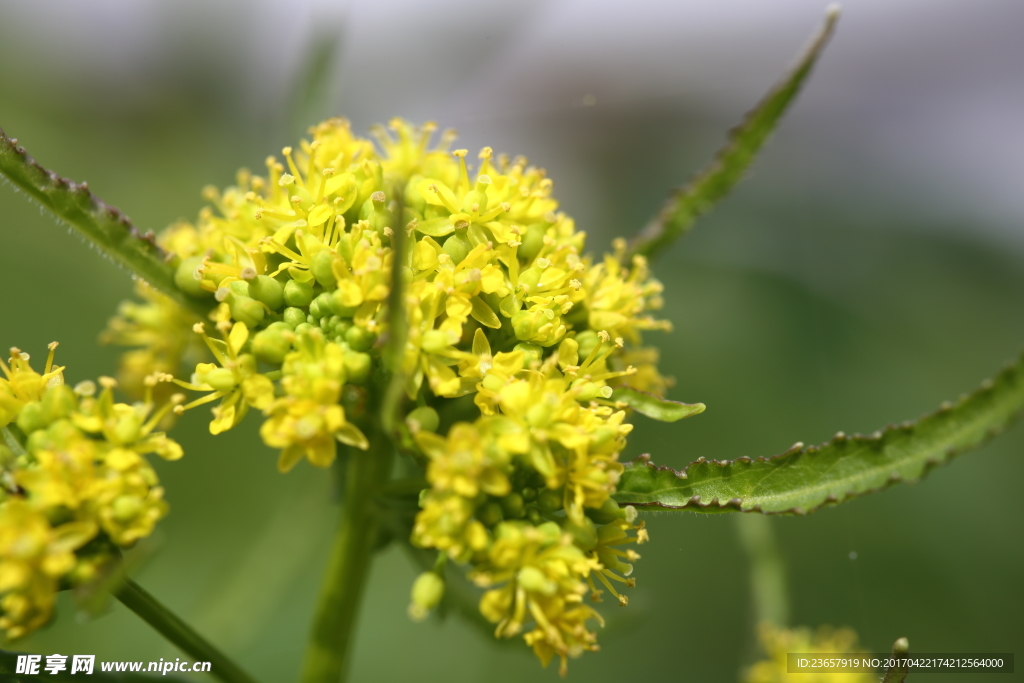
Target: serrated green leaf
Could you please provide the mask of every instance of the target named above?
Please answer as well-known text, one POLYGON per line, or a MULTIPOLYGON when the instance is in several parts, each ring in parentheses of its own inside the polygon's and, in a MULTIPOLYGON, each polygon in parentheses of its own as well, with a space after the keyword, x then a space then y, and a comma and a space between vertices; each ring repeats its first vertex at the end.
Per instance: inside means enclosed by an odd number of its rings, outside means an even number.
POLYGON ((630 253, 654 258, 691 228, 697 218, 724 197, 742 177, 798 93, 830 38, 839 15, 838 8, 834 6, 828 10, 824 24, 813 38, 809 46, 788 74, 776 84, 731 132, 726 144, 719 150, 714 159, 685 186, 675 191, 666 202, 658 214, 634 239, 630 245, 630 253))
POLYGON ((118 673, 109 673, 100 671, 100 662, 96 661, 93 675, 84 675, 79 672, 75 674, 70 673, 72 659, 69 654, 65 663, 66 667, 64 671, 52 674, 45 671, 46 657, 42 657, 39 674, 16 674, 17 657, 23 653, 0 650, 0 679, 6 683, 33 683, 46 681, 52 683, 71 683, 85 681, 93 683, 154 683, 158 681, 172 683, 184 681, 181 677, 122 672, 118 673))
POLYGON ((157 245, 153 233, 142 234, 125 215, 115 208, 106 204, 91 193, 87 184, 70 181, 42 167, 14 139, 10 138, 0 128, 0 174, 59 219, 67 224, 117 262, 184 306, 203 316, 210 310, 208 305, 185 294, 174 284, 174 270, 168 261, 168 254, 157 245))
POLYGON ((652 394, 627 387, 619 387, 612 392, 611 400, 624 403, 634 410, 650 418, 665 422, 672 422, 704 412, 706 407, 703 403, 689 404, 663 399, 652 394))
POLYGON ((920 480, 929 470, 982 443, 1011 424, 1024 408, 1024 355, 992 379, 985 381, 979 389, 917 421, 889 427, 870 436, 838 434, 832 441, 814 448, 796 444, 791 450, 770 458, 742 458, 732 461, 707 461, 703 457, 679 472, 666 467, 656 467, 645 455, 627 465, 613 497, 619 504, 651 509, 685 509, 702 512, 744 511, 803 514, 902 482, 920 480))

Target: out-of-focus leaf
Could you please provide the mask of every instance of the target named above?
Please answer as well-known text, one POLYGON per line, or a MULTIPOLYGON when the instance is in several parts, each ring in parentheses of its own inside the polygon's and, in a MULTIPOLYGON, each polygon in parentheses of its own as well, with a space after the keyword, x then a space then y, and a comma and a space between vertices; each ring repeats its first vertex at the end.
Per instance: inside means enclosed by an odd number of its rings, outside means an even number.
POLYGON ((984 381, 979 389, 919 420, 889 427, 869 436, 837 434, 833 440, 818 447, 805 447, 799 443, 785 453, 769 458, 741 458, 731 461, 709 461, 701 458, 680 471, 654 465, 646 455, 627 465, 613 497, 619 504, 651 509, 686 509, 705 512, 742 511, 803 514, 868 493, 878 491, 896 483, 917 481, 933 468, 982 443, 1003 430, 1017 418, 1024 407, 1024 355, 992 379, 984 381))
POLYGON ((610 400, 625 403, 634 410, 650 418, 664 422, 672 422, 704 412, 706 407, 703 403, 689 404, 663 399, 652 394, 627 387, 619 387, 614 390, 610 400))
POLYGON ((806 50, 789 73, 774 86, 737 127, 733 128, 726 143, 718 152, 712 162, 685 186, 674 191, 655 218, 635 237, 630 246, 630 252, 652 258, 659 254, 690 229, 697 218, 724 197, 742 177, 800 90, 831 36, 839 15, 838 5, 828 9, 825 21, 806 50))

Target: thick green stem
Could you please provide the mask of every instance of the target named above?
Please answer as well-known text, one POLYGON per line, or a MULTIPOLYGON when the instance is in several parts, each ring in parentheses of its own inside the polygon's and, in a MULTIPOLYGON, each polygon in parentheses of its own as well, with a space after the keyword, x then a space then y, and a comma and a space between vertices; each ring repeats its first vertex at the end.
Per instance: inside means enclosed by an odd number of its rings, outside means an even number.
POLYGON ((211 674, 225 683, 257 683, 254 679, 218 649, 208 642, 187 624, 158 601, 140 586, 128 578, 124 579, 112 592, 117 599, 171 642, 197 661, 211 662, 211 674))
POLYGON ((375 498, 390 473, 393 451, 390 441, 379 430, 369 433, 371 447, 366 452, 353 450, 348 457, 344 496, 340 509, 339 523, 319 599, 313 627, 306 653, 301 680, 305 683, 337 683, 345 679, 349 666, 350 646, 379 526, 379 516, 375 508, 375 498))

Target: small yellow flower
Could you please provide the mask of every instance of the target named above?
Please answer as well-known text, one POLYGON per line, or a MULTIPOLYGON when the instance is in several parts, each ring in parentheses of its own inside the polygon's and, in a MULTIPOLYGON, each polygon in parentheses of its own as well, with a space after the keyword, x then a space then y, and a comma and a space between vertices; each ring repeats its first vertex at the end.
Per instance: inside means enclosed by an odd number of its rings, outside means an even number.
MULTIPOLYGON (((193 366, 207 357, 207 348, 190 330, 197 317, 140 279, 135 281, 135 294, 145 302, 123 301, 115 317, 108 321, 107 327, 101 336, 101 342, 135 348, 122 354, 118 369, 119 387, 132 398, 141 398, 146 390, 145 379, 155 374, 177 374, 182 366, 193 366)), ((173 389, 170 385, 164 383, 155 395, 159 399, 169 399, 173 389)))
MULTIPOLYGON (((0 377, 0 428, 14 421, 28 404, 40 401, 49 387, 63 385, 63 367, 53 367, 53 356, 58 343, 54 342, 49 347, 50 351, 43 374, 38 374, 29 364, 30 356, 16 348, 10 348, 10 366, 0 359, 0 370, 4 372, 4 377, 0 377)), ((42 407, 37 405, 31 412, 36 413, 42 407)))
POLYGON ((354 425, 346 421, 344 410, 339 402, 345 378, 344 350, 338 345, 326 342, 322 334, 316 331, 298 336, 297 350, 286 356, 283 367, 285 396, 275 399, 264 409, 268 417, 259 431, 268 446, 282 449, 277 467, 283 472, 289 471, 304 455, 314 466, 329 467, 336 457, 336 441, 365 450, 369 444, 364 434, 354 425))
POLYGON ((430 460, 427 471, 427 478, 436 489, 450 491, 469 499, 475 498, 481 491, 492 496, 506 496, 510 491, 510 484, 507 474, 510 464, 508 454, 500 448, 496 442, 487 438, 480 426, 466 423, 460 423, 453 426, 445 439, 430 432, 421 432, 416 435, 416 442, 430 460))
POLYGON ((505 584, 487 591, 481 599, 480 610, 486 618, 497 625, 495 633, 496 637, 512 637, 522 632, 525 626, 532 621, 534 628, 524 636, 545 666, 556 653, 561 659, 560 673, 565 674, 568 657, 577 657, 587 650, 597 650, 596 638, 585 626, 590 619, 603 623, 599 615, 582 602, 586 589, 585 581, 591 572, 601 568, 596 560, 588 558, 556 524, 549 522, 536 527, 524 523, 504 522, 497 527, 494 541, 485 560, 473 572, 474 580, 483 587, 505 584))
POLYGON ((73 569, 76 561, 73 551, 80 547, 95 535, 97 529, 89 522, 69 522, 54 528, 44 515, 22 500, 11 498, 0 504, 0 600, 0 626, 11 640, 20 638, 46 624, 52 615, 58 579, 73 569))
POLYGON ((759 639, 767 658, 754 664, 744 675, 744 683, 874 683, 878 680, 872 673, 841 673, 829 672, 788 674, 787 653, 805 653, 813 655, 850 654, 867 654, 858 646, 856 633, 849 628, 835 629, 823 626, 813 633, 808 628, 784 629, 766 622, 759 626, 759 639))
POLYGON ((7 378, 0 379, 5 419, 18 427, 7 434, 11 447, 19 451, 15 458, 4 445, 3 497, 0 506, 0 626, 10 638, 21 638, 48 622, 52 614, 55 594, 62 581, 75 585, 92 580, 101 567, 113 561, 108 542, 125 548, 151 533, 156 523, 168 510, 155 472, 143 456, 153 452, 170 461, 182 457, 182 447, 155 428, 175 406, 184 400, 180 394, 159 405, 154 398, 155 387, 170 378, 156 373, 144 379, 144 400, 132 405, 114 402, 115 379, 101 378, 102 392, 96 397, 96 384, 88 380, 70 388, 63 383, 62 369, 53 367, 53 343, 42 375, 32 369, 27 355, 13 349, 11 365, 1 364, 7 378), (97 548, 87 543, 98 536, 107 539, 97 548))
POLYGON ((227 331, 224 341, 212 339, 206 335, 203 323, 197 323, 193 330, 202 337, 219 363, 199 363, 190 383, 174 380, 179 385, 190 390, 213 392, 176 410, 180 412, 222 398, 220 405, 213 410, 214 417, 209 426, 211 434, 219 434, 237 425, 244 417, 250 405, 259 409, 268 407, 272 400, 274 391, 271 380, 256 371, 257 362, 253 354, 241 352, 249 338, 249 330, 245 323, 237 322, 232 325, 226 322, 218 324, 227 331))

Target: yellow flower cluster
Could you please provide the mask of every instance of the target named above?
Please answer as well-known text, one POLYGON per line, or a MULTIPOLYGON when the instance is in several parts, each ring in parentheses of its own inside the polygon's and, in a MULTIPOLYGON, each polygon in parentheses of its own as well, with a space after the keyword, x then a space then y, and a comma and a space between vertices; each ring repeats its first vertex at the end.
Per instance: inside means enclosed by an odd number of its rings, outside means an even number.
POLYGON ((52 615, 56 592, 60 586, 89 584, 100 579, 118 557, 118 548, 128 547, 151 533, 156 522, 168 512, 155 472, 143 456, 153 452, 170 461, 182 457, 182 448, 155 427, 184 396, 177 395, 159 408, 153 403, 153 389, 169 375, 151 375, 145 382, 145 401, 131 405, 114 402, 112 391, 116 380, 101 377, 101 392, 91 380, 70 388, 64 383, 63 368, 52 365, 56 342, 52 345, 42 374, 31 368, 28 354, 12 348, 9 363, 0 362, 0 521, 0 627, 10 639, 21 638, 48 622, 52 615))
MULTIPOLYGON (((630 429, 624 407, 611 399, 613 387, 622 383, 661 394, 667 383, 656 371, 656 353, 641 346, 641 331, 668 328, 649 314, 661 306, 660 289, 641 257, 626 258, 624 243, 597 263, 583 253, 585 236, 558 207, 545 171, 483 148, 471 170, 467 150, 447 151, 454 137, 447 133, 431 148, 432 123, 418 128, 398 119, 375 131, 377 144, 354 136, 345 120, 331 119, 309 130, 313 138, 268 159, 265 178, 241 171, 235 187, 205 192, 211 204, 194 224, 174 224, 158 238, 176 260, 176 283, 185 293, 209 301, 216 333, 207 336, 206 326, 155 308, 173 304, 152 300, 148 309, 126 306, 112 324, 111 338, 145 346, 122 369, 148 371, 169 359, 188 358, 197 332, 216 362, 195 364, 185 388, 206 394, 177 411, 219 400, 209 429, 216 434, 237 425, 250 407, 263 412, 262 439, 280 452, 278 467, 284 472, 304 458, 315 466, 328 467, 336 458, 336 441, 363 450, 369 445, 358 418, 347 406, 379 406, 383 386, 396 369, 404 380, 406 443, 426 470, 426 480, 411 542, 472 566, 472 573, 483 585, 503 584, 485 594, 480 610, 498 624, 498 637, 523 633, 543 661, 572 656, 597 647, 585 624, 597 614, 580 602, 596 578, 626 603, 609 581, 628 583, 636 553, 616 546, 647 539, 633 512, 621 510, 610 499, 623 467, 617 461, 630 429), (380 360, 390 338, 388 305, 394 274, 400 278, 407 333, 393 369, 380 360)), ((422 580, 414 613, 422 616, 440 597, 433 579, 422 580)))
POLYGON ((807 628, 783 629, 768 623, 759 625, 759 639, 767 658, 754 664, 746 673, 743 679, 744 683, 876 683, 877 677, 870 673, 832 672, 799 673, 795 674, 788 673, 787 654, 792 653, 805 653, 809 655, 866 654, 858 645, 856 632, 848 628, 836 629, 823 627, 813 633, 807 628))

